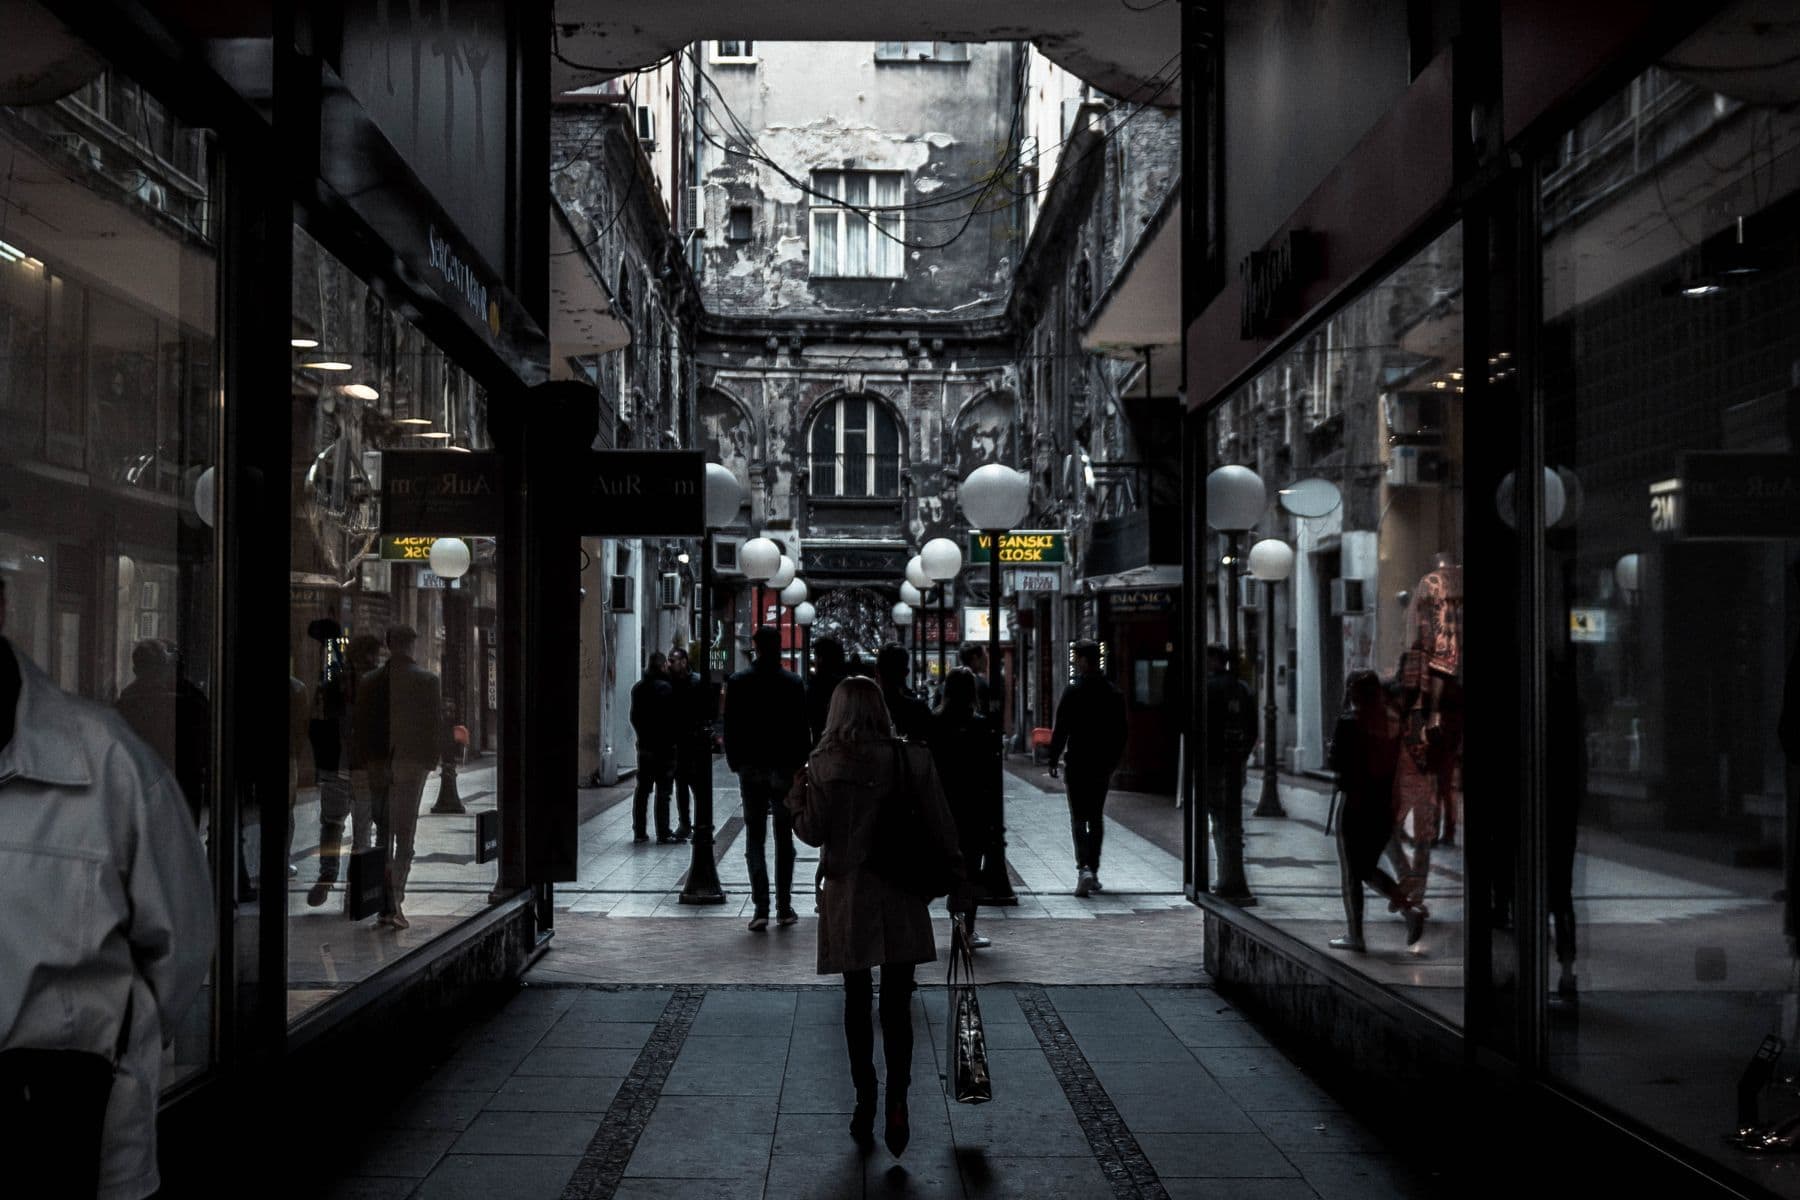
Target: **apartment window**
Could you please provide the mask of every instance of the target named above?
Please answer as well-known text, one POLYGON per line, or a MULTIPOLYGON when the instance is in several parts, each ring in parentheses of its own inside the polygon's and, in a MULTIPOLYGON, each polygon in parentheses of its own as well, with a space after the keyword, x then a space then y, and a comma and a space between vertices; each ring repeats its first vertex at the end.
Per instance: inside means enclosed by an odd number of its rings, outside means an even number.
POLYGON ((857 498, 896 498, 899 494, 900 458, 900 429, 892 412, 882 401, 869 395, 841 397, 822 408, 814 418, 810 440, 810 491, 812 495, 857 498))
POLYGON ((731 242, 745 242, 751 240, 753 235, 752 210, 749 205, 734 205, 730 207, 727 237, 731 242))
POLYGON ((904 191, 902 171, 816 171, 812 173, 810 273, 814 276, 900 278, 904 276, 902 199, 904 191))
POLYGON ((967 63, 969 59, 969 44, 961 42, 933 41, 907 41, 903 42, 877 42, 875 58, 877 62, 916 62, 967 63))
POLYGON ((713 41, 711 60, 715 63, 752 63, 756 61, 753 41, 745 40, 713 41))

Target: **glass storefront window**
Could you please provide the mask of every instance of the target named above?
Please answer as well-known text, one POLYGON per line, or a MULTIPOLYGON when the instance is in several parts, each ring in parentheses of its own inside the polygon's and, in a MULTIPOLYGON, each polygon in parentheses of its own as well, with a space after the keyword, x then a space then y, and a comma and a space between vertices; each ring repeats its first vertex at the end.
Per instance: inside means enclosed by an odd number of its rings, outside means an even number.
POLYGON ((1462 241, 1454 227, 1302 339, 1210 414, 1207 433, 1217 483, 1209 487, 1208 628, 1224 659, 1209 681, 1208 794, 1212 818, 1215 892, 1257 900, 1254 913, 1404 992, 1450 1021, 1461 1022, 1464 956, 1462 811, 1463 491, 1462 241), (1266 793, 1262 774, 1272 752, 1280 787, 1266 793), (1232 518, 1233 475, 1243 512, 1232 518), (1233 826, 1242 811, 1242 849, 1233 826))
POLYGON ((497 539, 460 538, 464 573, 438 575, 430 566, 434 538, 381 535, 379 484, 384 451, 403 449, 458 453, 487 449, 487 397, 475 381, 314 240, 296 231, 294 260, 290 616, 292 826, 289 837, 289 1016, 294 1018, 484 909, 498 876, 495 862, 476 863, 476 816, 496 808, 498 788, 499 674, 497 539), (361 892, 351 889, 366 870, 375 881, 369 913, 354 915, 361 892))
MULTIPOLYGON (((1744 1153, 1726 1139, 1738 1126, 1736 1083, 1767 1035, 1787 1041, 1777 1076, 1789 1076, 1800 1033, 1795 946, 1800 920, 1800 502, 1800 112, 1792 68, 1740 66, 1703 76, 1652 68, 1576 125, 1541 169, 1545 460, 1562 482, 1563 512, 1547 531, 1548 947, 1551 1073, 1565 1084, 1782 1195, 1800 1195, 1790 1162, 1744 1153)), ((1759 1096, 1757 1119, 1772 1124, 1800 1112, 1793 1089, 1769 1088, 1759 1096)), ((1707 52, 1680 47, 1669 63, 1707 62, 1707 52)))
MULTIPOLYGON (((196 503, 216 462, 219 401, 214 156, 210 132, 186 125, 130 79, 110 68, 67 98, 32 106, 0 107, 0 155, 8 162, 0 210, 0 576, 7 583, 6 639, 68 692, 116 706, 129 725, 168 762, 215 865, 236 821, 216 808, 212 774, 217 545, 212 516, 196 503)), ((163 1082, 175 1084, 211 1064, 214 989, 209 982, 166 1049, 163 1082)))

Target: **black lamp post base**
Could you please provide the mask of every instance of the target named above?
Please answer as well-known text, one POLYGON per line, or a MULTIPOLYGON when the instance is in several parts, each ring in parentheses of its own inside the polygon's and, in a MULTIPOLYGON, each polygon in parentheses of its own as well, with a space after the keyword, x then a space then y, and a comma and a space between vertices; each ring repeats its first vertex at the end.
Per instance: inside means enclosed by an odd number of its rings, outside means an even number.
POLYGON ((462 815, 468 812, 460 797, 456 781, 457 772, 447 761, 440 770, 440 787, 436 801, 429 811, 434 814, 462 815))
POLYGON ((713 855, 713 841, 711 828, 696 827, 691 845, 693 855, 686 885, 678 898, 679 903, 685 905, 716 905, 725 903, 726 896, 721 887, 713 855))

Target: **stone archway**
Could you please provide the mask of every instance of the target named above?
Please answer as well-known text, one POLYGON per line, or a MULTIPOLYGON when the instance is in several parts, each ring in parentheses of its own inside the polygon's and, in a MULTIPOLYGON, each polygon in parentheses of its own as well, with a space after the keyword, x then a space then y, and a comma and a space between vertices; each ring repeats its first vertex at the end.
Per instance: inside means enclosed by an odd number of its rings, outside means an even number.
POLYGON ((835 588, 822 593, 815 603, 816 613, 812 636, 834 636, 842 643, 847 657, 860 654, 872 669, 875 653, 886 643, 901 640, 891 615, 895 596, 869 587, 852 586, 835 588))

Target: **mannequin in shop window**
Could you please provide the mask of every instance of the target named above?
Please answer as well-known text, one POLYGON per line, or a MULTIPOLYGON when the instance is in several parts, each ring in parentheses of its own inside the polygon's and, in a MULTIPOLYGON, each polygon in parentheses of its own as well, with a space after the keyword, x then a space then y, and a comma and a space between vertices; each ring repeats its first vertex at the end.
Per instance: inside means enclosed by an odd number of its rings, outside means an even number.
POLYGON ((1457 825, 1455 779, 1461 755, 1464 713, 1461 679, 1464 601, 1462 568, 1448 551, 1440 551, 1413 591, 1407 610, 1397 681, 1402 717, 1402 748, 1395 779, 1395 836, 1410 842, 1411 852, 1403 855, 1402 889, 1422 909, 1428 878, 1433 844, 1454 845, 1457 825))

